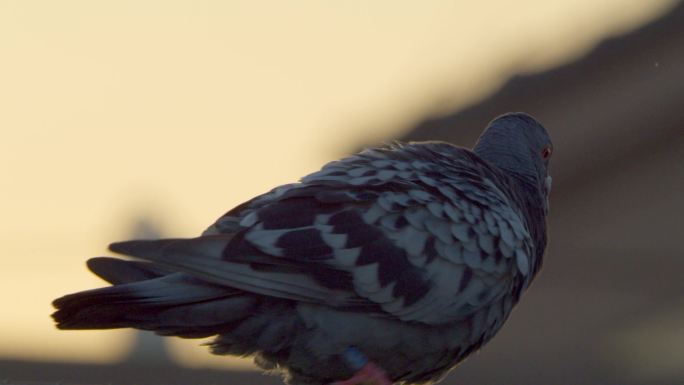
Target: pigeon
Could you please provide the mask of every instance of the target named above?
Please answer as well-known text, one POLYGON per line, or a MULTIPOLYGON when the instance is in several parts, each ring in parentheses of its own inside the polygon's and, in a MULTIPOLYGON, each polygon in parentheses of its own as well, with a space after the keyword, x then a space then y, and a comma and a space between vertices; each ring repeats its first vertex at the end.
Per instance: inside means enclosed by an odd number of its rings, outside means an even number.
POLYGON ((215 337, 208 344, 213 354, 252 357, 259 367, 282 374, 284 382, 291 385, 433 383, 492 338, 499 331, 523 293, 540 270, 547 241, 545 222, 551 185, 549 163, 553 147, 545 127, 525 113, 507 113, 492 120, 471 150, 440 141, 396 143, 366 150, 328 164, 296 183, 279 186, 228 211, 198 237, 183 239, 135 240, 110 244, 110 251, 135 258, 94 257, 87 262, 89 269, 112 285, 71 294, 55 299, 53 317, 59 329, 93 329, 132 328, 155 331, 158 335, 191 338, 215 337))

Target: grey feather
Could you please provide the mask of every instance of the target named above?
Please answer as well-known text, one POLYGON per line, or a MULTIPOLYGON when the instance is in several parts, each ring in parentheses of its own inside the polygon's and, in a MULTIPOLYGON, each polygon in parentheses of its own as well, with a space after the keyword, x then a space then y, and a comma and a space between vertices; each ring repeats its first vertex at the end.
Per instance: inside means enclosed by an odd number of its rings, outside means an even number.
POLYGON ((482 250, 486 253, 490 255, 492 255, 495 251, 494 243, 494 239, 491 235, 485 234, 479 234, 478 237, 478 244, 481 249, 482 250))
POLYGON ((379 204, 374 204, 363 213, 363 218, 366 223, 373 224, 388 212, 379 204))
POLYGON ((468 242, 470 239, 469 231, 470 227, 466 224, 461 222, 456 222, 451 224, 451 232, 459 241, 464 242, 468 242))
POLYGON ((434 218, 428 218, 425 222, 426 227, 431 234, 435 236, 441 241, 447 244, 453 243, 453 240, 451 232, 449 223, 443 220, 438 219, 434 218))
POLYGON ((343 267, 350 267, 356 265, 356 262, 360 254, 361 249, 357 247, 358 248, 338 249, 334 250, 334 257, 338 264, 343 267))
POLYGON ((402 213, 410 224, 412 226, 417 229, 424 230, 425 228, 425 222, 430 215, 428 211, 423 208, 417 207, 410 207, 402 213))

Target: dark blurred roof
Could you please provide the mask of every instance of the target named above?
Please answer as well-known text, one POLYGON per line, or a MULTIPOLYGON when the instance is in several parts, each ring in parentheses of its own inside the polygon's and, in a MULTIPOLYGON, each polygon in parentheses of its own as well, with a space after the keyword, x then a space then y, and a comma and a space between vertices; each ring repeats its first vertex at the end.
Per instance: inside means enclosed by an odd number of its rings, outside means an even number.
POLYGON ((591 384, 684 383, 684 346, 677 347, 682 368, 677 373, 642 374, 623 360, 623 355, 638 357, 643 346, 637 342, 620 346, 634 351, 614 352, 610 346, 620 336, 613 332, 638 327, 649 328, 649 317, 664 317, 671 309, 681 311, 684 295, 684 248, 682 244, 684 205, 684 5, 680 5, 659 21, 624 36, 606 41, 581 60, 544 73, 513 78, 495 95, 474 106, 442 117, 427 119, 406 136, 405 140, 439 139, 470 145, 492 117, 507 111, 525 111, 537 117, 550 131, 555 147, 552 168, 554 183, 551 200, 550 243, 544 270, 500 334, 476 357, 463 364, 446 382, 450 384, 478 383, 483 384, 591 384))
MULTIPOLYGON (((502 331, 481 353, 465 362, 445 380, 444 384, 644 384, 684 383, 684 370, 641 375, 610 352, 615 333, 638 324, 648 327, 650 316, 667 314, 684 299, 684 258, 682 249, 684 201, 684 70, 684 8, 683 4, 657 22, 621 37, 604 42, 581 60, 541 74, 513 78, 497 94, 475 106, 438 118, 427 119, 404 139, 440 139, 471 145, 489 120, 502 112, 523 110, 534 115, 549 129, 556 145, 552 168, 554 179, 550 223, 551 244, 544 270, 502 331)), ((0 379, 104 384, 207 383, 245 384, 252 383, 279 383, 278 379, 254 373, 191 370, 160 365, 82 365, 0 361, 0 379)), ((627 346, 622 355, 638 357, 645 347, 637 343, 627 346)), ((684 345, 677 351, 684 356, 684 345)))

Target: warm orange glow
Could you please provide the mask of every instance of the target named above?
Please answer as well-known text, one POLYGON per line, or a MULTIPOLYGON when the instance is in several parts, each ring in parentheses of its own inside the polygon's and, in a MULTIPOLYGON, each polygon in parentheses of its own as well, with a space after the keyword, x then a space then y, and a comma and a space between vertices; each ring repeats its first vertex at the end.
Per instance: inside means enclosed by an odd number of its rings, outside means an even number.
MULTIPOLYGON (((112 360, 123 355, 129 341, 127 332, 56 332, 49 318, 51 300, 60 295, 103 284, 84 270, 85 258, 104 253, 106 243, 129 236, 131 223, 143 216, 161 223, 166 236, 193 236, 228 208, 277 184, 289 182, 362 143, 374 142, 395 136, 423 115, 472 103, 494 91, 511 73, 541 70, 579 56, 605 37, 639 25, 665 11, 674 1, 602 0, 462 2, 352 1, 325 2, 197 1, 0 1, 0 155, 1 173, 0 226, 0 300, 4 309, 0 331, 0 356, 46 359, 112 360)), ((206 362, 207 353, 198 348, 198 358, 179 358, 199 365, 206 362)))

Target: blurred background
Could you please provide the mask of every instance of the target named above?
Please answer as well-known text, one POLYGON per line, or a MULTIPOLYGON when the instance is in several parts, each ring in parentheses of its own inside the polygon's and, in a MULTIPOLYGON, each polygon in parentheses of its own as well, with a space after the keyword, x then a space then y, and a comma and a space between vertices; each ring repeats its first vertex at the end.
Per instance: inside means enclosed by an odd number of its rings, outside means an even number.
POLYGON ((51 301, 60 295, 104 284, 85 270, 86 258, 104 254, 107 243, 135 236, 195 236, 229 208, 276 185, 290 182, 335 158, 382 141, 440 139, 470 147, 489 120, 506 111, 528 111, 549 129, 555 144, 548 253, 543 272, 496 339, 450 374, 444 384, 684 384, 684 249, 681 242, 684 211, 684 4, 670 0, 534 0, 473 2, 355 1, 20 1, 0 0, 0 311, 0 383, 121 384, 280 384, 279 378, 260 375, 248 360, 211 356, 198 340, 167 339, 130 331, 57 332, 51 323, 51 301))

